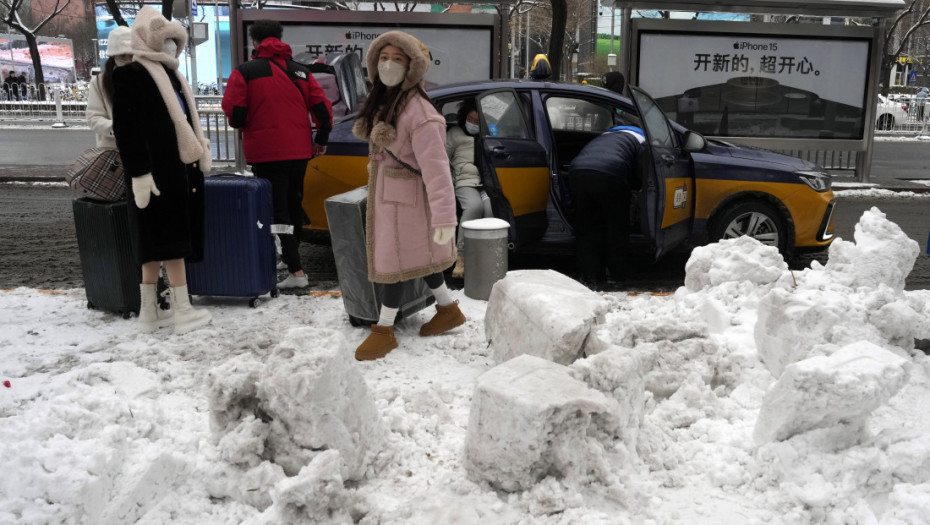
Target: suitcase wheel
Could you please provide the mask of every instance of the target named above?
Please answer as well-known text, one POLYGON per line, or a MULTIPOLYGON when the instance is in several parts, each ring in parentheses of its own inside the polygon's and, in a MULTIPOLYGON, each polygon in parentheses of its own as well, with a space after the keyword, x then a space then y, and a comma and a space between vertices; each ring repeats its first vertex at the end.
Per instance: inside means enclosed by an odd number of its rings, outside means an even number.
POLYGON ((87 308, 90 309, 95 309, 95 305, 92 302, 88 301, 87 304, 87 308))
MULTIPOLYGON (((127 320, 131 318, 133 314, 133 311, 123 311, 122 314, 123 319, 127 319, 127 320)), ((135 314, 138 315, 138 313, 135 314)))
POLYGON ((279 296, 279 290, 275 287, 271 290, 270 294, 272 298, 275 298, 279 296))
POLYGON ((349 315, 349 322, 351 326, 356 327, 370 327, 374 322, 362 319, 349 315))
POLYGON ((256 307, 258 302, 258 298, 257 297, 249 300, 249 304, 248 302, 249 307, 254 308, 256 307))

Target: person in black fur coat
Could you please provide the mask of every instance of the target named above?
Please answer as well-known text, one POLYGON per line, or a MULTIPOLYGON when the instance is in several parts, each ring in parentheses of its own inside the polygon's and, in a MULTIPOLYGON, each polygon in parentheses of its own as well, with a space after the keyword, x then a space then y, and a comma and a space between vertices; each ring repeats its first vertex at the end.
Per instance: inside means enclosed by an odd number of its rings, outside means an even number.
POLYGON ((203 198, 204 174, 210 170, 211 162, 210 142, 204 138, 192 93, 185 80, 178 72, 177 57, 187 43, 187 32, 179 22, 166 20, 157 10, 147 6, 138 11, 132 30, 133 63, 114 71, 113 130, 128 181, 130 218, 138 261, 142 265, 141 302, 139 324, 141 331, 150 331, 173 322, 177 333, 183 333, 208 324, 212 316, 207 310, 191 308, 186 282, 185 259, 198 260, 202 258, 204 221, 203 198), (157 307, 156 281, 163 261, 171 287, 170 293, 173 315, 157 307))

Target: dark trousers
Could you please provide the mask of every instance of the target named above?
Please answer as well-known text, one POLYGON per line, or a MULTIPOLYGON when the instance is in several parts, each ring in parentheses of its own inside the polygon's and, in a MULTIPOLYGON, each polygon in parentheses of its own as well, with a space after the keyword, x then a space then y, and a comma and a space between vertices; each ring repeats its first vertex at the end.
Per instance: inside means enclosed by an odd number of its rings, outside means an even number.
POLYGON ((605 266, 611 278, 619 280, 624 272, 624 259, 628 250, 631 191, 625 177, 611 177, 588 171, 572 172, 568 182, 573 201, 575 213, 576 256, 582 279, 590 281, 602 281, 606 278, 605 266))
MULTIPOLYGON (((403 290, 403 286, 406 281, 396 283, 384 284, 382 291, 382 305, 391 308, 399 308, 401 302, 403 290)), ((430 289, 436 289, 444 283, 444 277, 442 271, 423 277, 430 289)))
POLYGON ((302 228, 304 215, 302 207, 304 177, 309 159, 298 159, 252 164, 252 171, 255 176, 269 180, 272 186, 273 210, 273 218, 275 225, 292 226, 292 233, 279 233, 282 250, 282 260, 287 264, 289 272, 294 273, 303 270, 299 254, 299 241, 302 228))

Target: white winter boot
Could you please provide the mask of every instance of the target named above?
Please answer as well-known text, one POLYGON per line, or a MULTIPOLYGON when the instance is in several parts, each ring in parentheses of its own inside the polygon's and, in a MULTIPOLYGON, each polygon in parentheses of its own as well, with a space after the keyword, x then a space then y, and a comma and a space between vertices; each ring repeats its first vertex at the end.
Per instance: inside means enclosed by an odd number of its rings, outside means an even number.
POLYGON ((152 284, 140 283, 140 290, 141 301, 138 319, 138 324, 140 332, 149 333, 155 331, 158 327, 167 326, 173 322, 173 312, 170 310, 163 310, 158 303, 157 290, 157 284, 152 284))
POLYGON ((174 311, 175 329, 175 334, 182 334, 206 325, 211 322, 212 316, 209 311, 202 309, 196 309, 191 306, 189 298, 187 285, 170 288, 171 306, 174 311))

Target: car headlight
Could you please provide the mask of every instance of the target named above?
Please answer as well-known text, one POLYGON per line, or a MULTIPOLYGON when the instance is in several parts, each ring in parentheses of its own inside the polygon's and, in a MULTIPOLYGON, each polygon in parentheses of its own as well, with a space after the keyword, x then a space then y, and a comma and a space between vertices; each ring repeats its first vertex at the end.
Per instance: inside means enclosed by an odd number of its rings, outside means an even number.
POLYGON ((794 173, 803 181, 814 190, 818 192, 824 192, 830 190, 832 184, 830 175, 828 173, 819 171, 798 171, 794 173))

